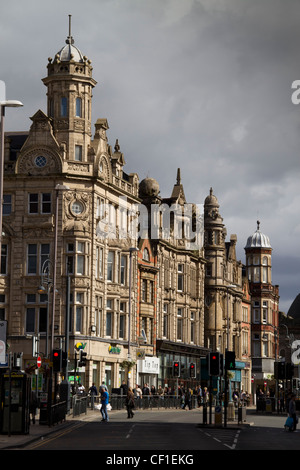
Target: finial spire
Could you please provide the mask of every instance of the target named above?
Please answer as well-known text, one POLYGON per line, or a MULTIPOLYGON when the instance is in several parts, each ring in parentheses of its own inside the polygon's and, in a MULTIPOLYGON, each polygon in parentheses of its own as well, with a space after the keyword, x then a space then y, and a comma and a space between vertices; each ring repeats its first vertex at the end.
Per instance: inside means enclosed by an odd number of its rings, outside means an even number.
POLYGON ((257 224, 257 230, 259 231, 260 226, 260 222, 258 219, 257 224))
POLYGON ((181 183, 181 172, 179 167, 177 170, 177 185, 180 185, 181 183))
POLYGON ((66 43, 69 44, 74 44, 74 40, 71 35, 71 21, 72 15, 69 15, 69 36, 67 38, 66 43))

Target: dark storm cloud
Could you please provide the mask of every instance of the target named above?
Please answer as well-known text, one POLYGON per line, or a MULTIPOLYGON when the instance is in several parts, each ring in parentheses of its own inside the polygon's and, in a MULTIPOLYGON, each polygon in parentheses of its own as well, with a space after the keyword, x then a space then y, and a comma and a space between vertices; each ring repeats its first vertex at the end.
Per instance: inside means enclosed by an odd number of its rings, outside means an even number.
POLYGON ((98 83, 93 92, 93 122, 100 117, 107 117, 110 128, 108 134, 111 145, 118 138, 127 163, 126 172, 138 172, 141 179, 148 175, 158 179, 162 196, 169 196, 176 179, 176 168, 180 167, 187 200, 202 204, 212 185, 220 203, 220 209, 229 233, 237 233, 240 258, 244 261, 243 248, 247 238, 255 231, 257 218, 261 219, 261 228, 270 238, 273 249, 273 277, 280 286, 281 303, 286 306, 297 289, 299 269, 299 179, 300 175, 299 150, 300 107, 291 103, 291 83, 300 78, 299 29, 300 5, 298 0, 113 0, 86 0, 83 14, 80 0, 47 2, 16 0, 3 5, 0 21, 0 47, 1 79, 6 82, 7 98, 22 100, 25 108, 7 112, 6 125, 10 130, 27 130, 31 122, 29 118, 39 109, 46 111, 46 89, 40 80, 47 75, 47 61, 63 46, 68 33, 68 15, 72 13, 72 34, 79 49, 92 60, 94 77, 98 83))

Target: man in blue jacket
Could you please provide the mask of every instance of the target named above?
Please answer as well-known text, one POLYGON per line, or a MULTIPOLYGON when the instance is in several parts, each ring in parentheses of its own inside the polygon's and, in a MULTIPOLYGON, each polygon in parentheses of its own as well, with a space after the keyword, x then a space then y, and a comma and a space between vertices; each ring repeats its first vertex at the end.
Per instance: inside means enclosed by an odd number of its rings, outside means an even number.
POLYGON ((109 421, 107 410, 107 406, 109 402, 109 395, 107 390, 105 390, 104 386, 102 386, 100 387, 101 399, 101 407, 102 421, 107 422, 109 421))

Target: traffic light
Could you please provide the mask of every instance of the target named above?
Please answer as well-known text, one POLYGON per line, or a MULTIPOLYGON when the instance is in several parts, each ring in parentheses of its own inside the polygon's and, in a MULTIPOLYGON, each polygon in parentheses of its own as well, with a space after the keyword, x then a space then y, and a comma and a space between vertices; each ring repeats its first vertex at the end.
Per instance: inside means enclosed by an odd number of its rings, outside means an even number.
POLYGON ((53 371, 56 372, 61 372, 62 368, 62 349, 54 349, 53 352, 53 359, 52 357, 53 365, 53 371))
POLYGON ((220 376, 223 376, 224 374, 224 355, 222 354, 220 354, 220 376))
POLYGON ((275 379, 278 380, 285 380, 286 377, 285 362, 276 362, 278 361, 274 362, 274 371, 275 379))
POLYGON ((294 373, 294 365, 290 363, 286 363, 286 372, 285 376, 286 380, 292 380, 294 373))
POLYGON ((175 361, 173 364, 173 377, 180 377, 180 363, 179 361, 175 361))
POLYGON ((87 358, 86 360, 87 353, 86 353, 81 349, 79 353, 79 366, 81 367, 85 367, 86 365, 87 358))
POLYGON ((218 352, 213 352, 209 353, 209 363, 208 365, 209 375, 215 376, 219 376, 220 374, 220 353, 218 352))
POLYGON ((235 352, 233 351, 225 351, 225 369, 228 370, 235 370, 235 352))
POLYGON ((62 354, 62 369, 65 369, 68 363, 68 356, 67 352, 63 351, 62 354))
POLYGON ((196 367, 194 363, 190 363, 190 378, 196 378, 196 367))

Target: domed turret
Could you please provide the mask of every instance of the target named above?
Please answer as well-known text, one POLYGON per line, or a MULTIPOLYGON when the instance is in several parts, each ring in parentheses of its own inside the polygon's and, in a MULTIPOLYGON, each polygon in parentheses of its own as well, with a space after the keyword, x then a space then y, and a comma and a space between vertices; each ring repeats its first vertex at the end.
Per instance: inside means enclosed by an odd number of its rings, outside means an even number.
POLYGON ((72 60, 76 62, 84 62, 84 58, 80 50, 75 46, 74 47, 74 42, 73 38, 69 36, 66 41, 66 45, 57 53, 55 57, 62 62, 68 62, 72 60))
POLYGON ((74 45, 74 40, 71 34, 71 15, 69 15, 69 35, 66 40, 66 45, 61 48, 59 52, 55 55, 55 60, 57 61, 64 62, 68 62, 72 61, 77 62, 84 62, 86 58, 82 55, 81 51, 75 46, 74 45))
POLYGON ((249 236, 246 244, 245 249, 252 248, 267 248, 271 249, 271 245, 270 242, 269 237, 264 234, 259 230, 260 223, 261 222, 257 221, 257 229, 252 236, 249 236))
POLYGON ((206 197, 204 205, 205 204, 207 206, 212 206, 219 207, 218 199, 217 198, 213 193, 213 189, 211 187, 210 190, 210 194, 206 197))
POLYGON ((139 196, 142 198, 148 198, 157 197, 159 193, 159 184, 154 178, 148 177, 146 178, 140 182, 139 189, 139 196))

